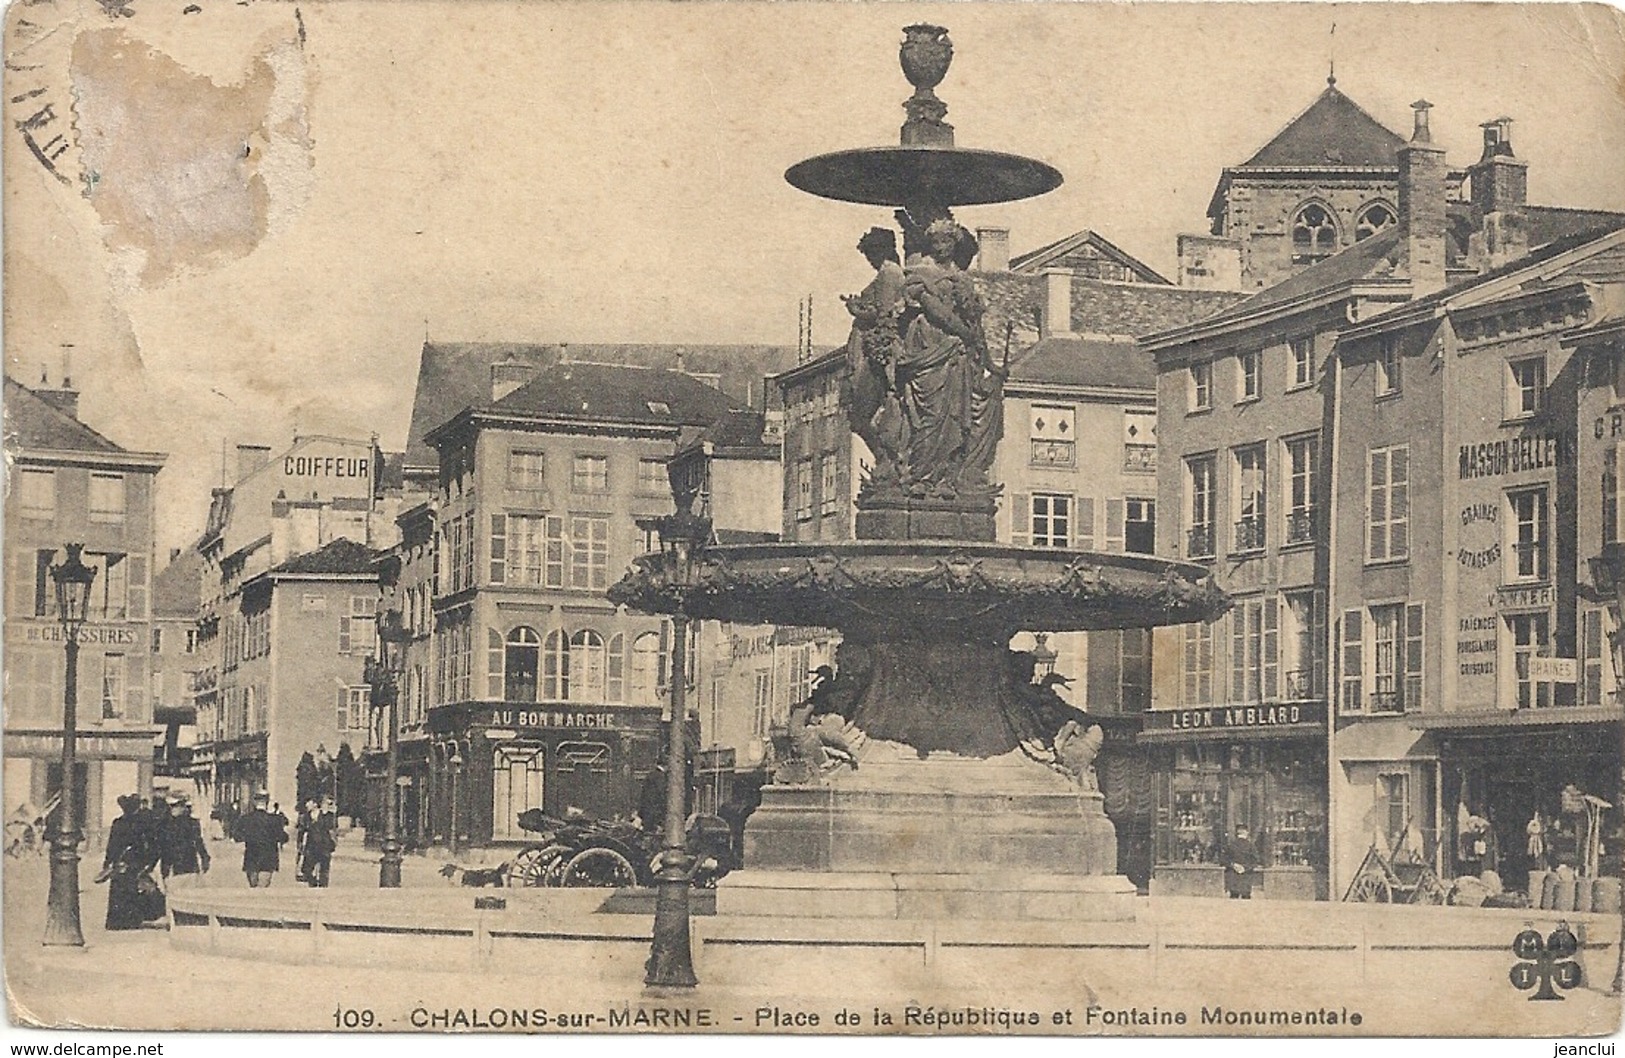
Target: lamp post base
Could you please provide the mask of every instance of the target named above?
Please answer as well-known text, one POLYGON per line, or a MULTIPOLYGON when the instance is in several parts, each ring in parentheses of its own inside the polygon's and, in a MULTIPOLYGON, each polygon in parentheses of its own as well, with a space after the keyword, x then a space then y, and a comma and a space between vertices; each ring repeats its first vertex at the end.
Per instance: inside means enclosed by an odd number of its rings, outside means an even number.
POLYGON ((399 888, 401 884, 402 858, 402 846, 398 839, 386 836, 381 843, 382 856, 380 861, 379 888, 399 888))
POLYGON ((59 834, 54 841, 50 857, 50 882, 47 913, 43 944, 47 946, 70 946, 83 947, 85 943, 81 927, 78 875, 79 857, 77 832, 59 834))
POLYGON ((654 987, 677 988, 695 988, 697 981, 692 964, 689 915, 690 911, 691 881, 687 872, 668 851, 669 858, 657 877, 657 895, 651 953, 646 968, 645 984, 654 987))

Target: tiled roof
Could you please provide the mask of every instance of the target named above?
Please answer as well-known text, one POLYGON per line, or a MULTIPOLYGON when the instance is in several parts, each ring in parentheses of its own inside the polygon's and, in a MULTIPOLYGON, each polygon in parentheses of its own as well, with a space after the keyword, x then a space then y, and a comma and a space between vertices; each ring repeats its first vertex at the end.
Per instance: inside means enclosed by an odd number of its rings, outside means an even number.
POLYGON ((752 345, 498 343, 427 341, 422 348, 405 461, 406 466, 426 466, 436 464, 435 452, 423 441, 426 435, 468 406, 490 401, 492 364, 509 361, 539 369, 567 360, 671 368, 681 356, 686 371, 718 375, 722 389, 742 405, 747 395, 758 394, 763 376, 795 365, 795 348, 787 346, 752 345))
POLYGON ((1403 138, 1383 125, 1334 86, 1329 85, 1318 98, 1238 168, 1299 168, 1396 167, 1396 151, 1404 144, 1403 138))
MULTIPOLYGON (((1074 333, 1131 336, 1177 327, 1213 315, 1242 300, 1243 295, 1234 292, 1134 283, 1118 283, 1074 277, 1071 281, 1072 293, 1071 329, 1074 333)), ((1008 273, 974 273, 975 284, 988 305, 984 326, 995 360, 1002 356, 1007 323, 1015 324, 1011 355, 1036 341, 1042 296, 1042 277, 1008 273)))
POLYGON ((194 548, 184 548, 178 556, 152 578, 152 608, 154 616, 159 618, 195 616, 199 610, 204 561, 201 553, 194 548))
POLYGON ((127 451, 104 436, 53 406, 29 388, 7 376, 4 390, 5 438, 6 448, 121 454, 127 451))
POLYGON ((375 564, 382 554, 363 544, 339 537, 316 551, 294 557, 273 568, 271 573, 310 574, 367 574, 375 572, 375 564))
POLYGON ((1367 278, 1392 276, 1398 265, 1402 232, 1399 227, 1392 228, 1357 243, 1250 297, 1228 315, 1245 313, 1273 305, 1285 303, 1350 284, 1367 278))
POLYGON ((762 437, 765 425, 765 416, 763 412, 751 409, 732 409, 701 432, 695 440, 711 442, 716 448, 731 449, 763 447, 762 437))
POLYGON ((730 404, 723 392, 689 375, 668 369, 571 362, 543 369, 534 379, 497 402, 476 404, 482 410, 557 418, 646 424, 711 426, 730 412, 730 404))
POLYGON ((1150 353, 1131 340, 1090 339, 1067 335, 1045 337, 1012 364, 1010 384, 1030 383, 1122 388, 1154 389, 1156 373, 1154 361, 1150 353))
POLYGON ((1524 210, 1528 226, 1529 244, 1536 247, 1566 236, 1615 230, 1625 222, 1625 213, 1602 210, 1594 210, 1534 205, 1527 205, 1524 210))

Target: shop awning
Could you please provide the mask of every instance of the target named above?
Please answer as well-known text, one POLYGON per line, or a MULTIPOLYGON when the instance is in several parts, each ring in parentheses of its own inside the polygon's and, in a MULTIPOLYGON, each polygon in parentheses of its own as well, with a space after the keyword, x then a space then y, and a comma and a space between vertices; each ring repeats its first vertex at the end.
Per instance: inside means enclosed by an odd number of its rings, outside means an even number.
POLYGON ((1618 706, 1592 706, 1588 707, 1555 707, 1531 709, 1460 712, 1424 712, 1406 715, 1411 727, 1425 729, 1448 729, 1462 734, 1476 728, 1496 729, 1618 723, 1625 719, 1625 710, 1618 706))

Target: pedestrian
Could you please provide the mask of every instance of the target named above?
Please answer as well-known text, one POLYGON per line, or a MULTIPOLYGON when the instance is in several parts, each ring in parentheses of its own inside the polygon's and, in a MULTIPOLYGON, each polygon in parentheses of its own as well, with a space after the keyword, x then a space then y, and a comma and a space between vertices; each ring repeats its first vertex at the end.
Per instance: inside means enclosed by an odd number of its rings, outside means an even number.
POLYGON ((144 798, 134 794, 118 797, 117 803, 124 813, 109 826, 103 870, 97 881, 109 882, 108 908, 105 925, 109 931, 139 929, 145 922, 163 917, 165 913, 163 894, 149 873, 158 856, 156 836, 144 798))
POLYGON ((160 871, 167 891, 196 887, 210 867, 210 856, 203 837, 200 821, 193 817, 190 800, 184 795, 176 794, 171 799, 171 813, 160 834, 160 871))
POLYGON ((308 799, 300 806, 297 819, 295 843, 296 847, 297 881, 310 882, 310 848, 309 839, 311 827, 318 814, 318 806, 316 800, 308 799))
POLYGON ((331 798, 326 798, 310 821, 306 837, 306 878, 310 887, 328 887, 332 857, 337 845, 337 829, 336 806, 331 798))
POLYGON ((242 868, 251 888, 269 887, 274 873, 280 868, 280 846, 288 842, 285 819, 268 811, 269 795, 262 790, 254 796, 252 809, 237 821, 236 838, 244 844, 242 868))
POLYGON ((1239 823, 1234 830, 1234 836, 1228 846, 1226 854, 1225 889, 1231 899, 1250 899, 1260 864, 1259 853, 1250 838, 1248 826, 1239 823))

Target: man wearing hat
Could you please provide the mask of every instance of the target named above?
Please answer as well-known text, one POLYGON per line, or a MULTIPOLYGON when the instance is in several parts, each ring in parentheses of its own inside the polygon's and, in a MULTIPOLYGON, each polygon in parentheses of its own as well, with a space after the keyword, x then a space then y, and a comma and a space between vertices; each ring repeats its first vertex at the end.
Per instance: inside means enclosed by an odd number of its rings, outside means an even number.
POLYGON ((201 824, 193 815, 189 798, 183 793, 176 792, 169 799, 170 812, 159 832, 161 873, 168 891, 196 886, 210 867, 210 856, 202 835, 201 824))
POLYGON ((236 838, 244 844, 243 869, 251 888, 269 887, 273 875, 280 867, 280 846, 287 843, 286 820, 268 810, 269 794, 261 789, 253 797, 253 808, 237 822, 236 838))

